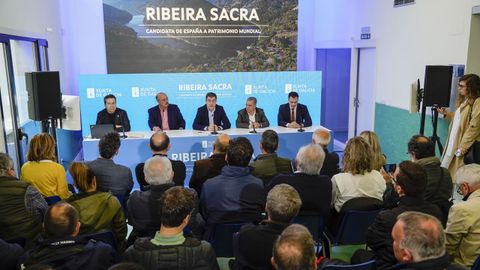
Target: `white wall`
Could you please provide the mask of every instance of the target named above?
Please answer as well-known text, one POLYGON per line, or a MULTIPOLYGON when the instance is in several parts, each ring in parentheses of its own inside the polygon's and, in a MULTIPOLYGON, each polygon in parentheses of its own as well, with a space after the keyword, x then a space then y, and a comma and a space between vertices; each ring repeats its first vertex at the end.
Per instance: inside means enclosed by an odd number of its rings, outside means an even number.
POLYGON ((472 6, 479 5, 480 0, 417 0, 416 4, 400 8, 393 8, 393 0, 321 0, 317 1, 305 0, 300 0, 304 8, 315 9, 315 14, 306 25, 311 25, 312 29, 311 34, 315 36, 313 44, 300 43, 301 37, 299 37, 299 50, 305 50, 304 63, 303 67, 307 70, 315 69, 314 48, 356 47, 361 46, 360 31, 362 26, 371 26, 372 43, 377 49, 376 101, 388 105, 405 109, 409 107, 409 94, 410 84, 418 78, 423 82, 425 65, 434 64, 466 64, 470 29, 471 10, 472 6))

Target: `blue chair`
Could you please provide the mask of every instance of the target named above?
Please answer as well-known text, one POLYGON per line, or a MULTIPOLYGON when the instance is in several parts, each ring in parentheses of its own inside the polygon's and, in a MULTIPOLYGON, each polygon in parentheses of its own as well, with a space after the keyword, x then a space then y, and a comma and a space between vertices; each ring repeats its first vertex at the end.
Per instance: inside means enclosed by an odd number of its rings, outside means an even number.
POLYGON ((472 268, 470 269, 475 270, 480 270, 480 256, 478 257, 477 258, 472 266, 472 268))
POLYGON ((351 265, 333 265, 322 268, 322 270, 375 270, 376 268, 376 261, 374 260, 372 260, 361 264, 351 265))
POLYGON ((380 210, 364 211, 350 210, 345 212, 338 232, 333 239, 332 244, 337 245, 343 244, 344 245, 349 245, 366 244, 366 233, 368 228, 373 222, 380 210))
POLYGON ((233 257, 234 254, 233 249, 233 235, 239 231, 242 226, 247 223, 239 223, 237 224, 216 224, 208 240, 212 246, 215 251, 217 257, 233 257))
MULTIPOLYGON (((305 215, 300 215, 296 217, 293 221, 293 223, 303 225, 308 228, 316 244, 316 253, 317 255, 324 251, 322 248, 324 244, 323 241, 323 236, 325 228, 325 224, 323 216, 319 214, 303 214, 305 215)), ((326 254, 321 254, 324 255, 326 254)))
POLYGON ((44 198, 48 205, 52 205, 61 200, 62 199, 58 196, 52 196, 48 197, 44 197, 44 198))

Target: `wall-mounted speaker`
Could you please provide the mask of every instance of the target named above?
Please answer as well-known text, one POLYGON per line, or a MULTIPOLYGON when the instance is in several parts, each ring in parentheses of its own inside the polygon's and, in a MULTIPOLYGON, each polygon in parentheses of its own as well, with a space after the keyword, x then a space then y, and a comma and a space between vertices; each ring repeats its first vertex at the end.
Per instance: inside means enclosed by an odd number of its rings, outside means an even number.
POLYGON ((28 94, 28 104, 29 118, 36 121, 41 121, 49 119, 49 117, 57 118, 61 118, 62 95, 61 94, 60 87, 59 72, 31 72, 29 73, 25 73, 26 82, 26 86, 28 94))

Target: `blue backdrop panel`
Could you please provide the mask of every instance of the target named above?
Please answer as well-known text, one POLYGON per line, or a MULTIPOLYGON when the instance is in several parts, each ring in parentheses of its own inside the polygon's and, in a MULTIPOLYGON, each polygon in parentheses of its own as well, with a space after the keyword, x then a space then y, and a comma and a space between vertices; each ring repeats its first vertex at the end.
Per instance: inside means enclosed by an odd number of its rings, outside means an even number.
POLYGON ((157 105, 155 95, 159 92, 165 92, 169 97, 169 102, 178 105, 186 121, 186 129, 191 129, 197 108, 205 104, 205 93, 214 92, 218 97, 217 103, 225 108, 233 128, 239 110, 245 107, 245 101, 248 96, 255 96, 258 101, 257 106, 263 108, 272 126, 277 126, 277 114, 279 105, 287 102, 287 93, 294 91, 298 92, 300 96, 299 102, 307 105, 314 125, 320 123, 320 110, 322 73, 318 71, 310 72, 251 72, 229 73, 174 73, 152 74, 119 74, 97 75, 80 75, 79 92, 81 103, 82 129, 84 137, 90 133, 89 125, 95 123, 97 113, 104 108, 103 97, 109 94, 114 94, 117 98, 117 106, 127 111, 131 123, 132 131, 142 131, 149 130, 147 109, 157 105))

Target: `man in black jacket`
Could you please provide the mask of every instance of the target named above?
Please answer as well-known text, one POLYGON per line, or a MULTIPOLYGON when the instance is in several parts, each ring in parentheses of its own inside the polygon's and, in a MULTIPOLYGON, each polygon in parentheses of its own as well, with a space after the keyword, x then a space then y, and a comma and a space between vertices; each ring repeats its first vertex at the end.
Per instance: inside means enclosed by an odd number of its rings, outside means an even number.
POLYGON ((44 229, 47 239, 41 243, 38 247, 28 252, 20 259, 22 266, 29 267, 38 264, 50 266, 54 269, 106 269, 117 262, 119 258, 115 250, 109 245, 98 240, 88 239, 88 236, 78 236, 80 230, 79 213, 73 206, 65 202, 59 202, 49 208, 45 216, 44 225, 44 229))
POLYGON ((115 125, 115 130, 118 132, 124 131, 127 132, 131 130, 130 123, 128 116, 126 111, 117 107, 116 104, 116 97, 111 94, 104 96, 104 101, 105 109, 101 110, 97 115, 96 124, 110 124, 115 125))
POLYGON ((161 223, 160 230, 156 232, 154 237, 141 238, 136 241, 134 245, 128 248, 124 256, 125 260, 141 264, 146 269, 157 269, 160 265, 162 269, 209 269, 218 270, 219 268, 214 250, 207 242, 184 236, 183 230, 188 224, 195 206, 195 192, 181 187, 172 187, 163 194, 160 201, 161 209, 161 223))
POLYGON ((339 157, 337 153, 328 151, 328 145, 330 144, 331 138, 330 131, 322 128, 314 131, 312 135, 312 143, 317 144, 321 146, 325 153, 325 157, 320 174, 329 176, 330 178, 334 175, 340 172, 339 165, 339 157))
MULTIPOLYGON (((433 215, 440 220, 442 213, 437 206, 427 202, 422 198, 426 187, 426 174, 423 168, 419 165, 410 161, 402 161, 399 165, 394 175, 394 183, 393 188, 400 198, 397 207, 380 212, 372 224, 368 229, 366 237, 367 239, 367 246, 371 248, 375 253, 375 258, 377 261, 377 269, 387 269, 397 263, 393 253, 391 231, 399 215, 404 212, 409 211, 417 211, 433 215)), ((367 260, 366 256, 359 251, 353 257, 351 262, 358 262, 357 258, 361 257, 367 260)), ((392 185, 390 182, 388 185, 392 185)))
POLYGON ((430 215, 418 212, 409 211, 405 212, 398 216, 398 219, 394 226, 391 234, 393 239, 393 250, 395 257, 400 263, 391 269, 409 269, 428 270, 433 269, 457 270, 468 269, 463 266, 451 263, 449 258, 445 251, 445 236, 443 228, 438 219, 430 215))
MULTIPOLYGON (((157 132, 152 135, 150 139, 149 146, 152 152, 153 156, 162 156, 167 157, 167 154, 171 147, 169 138, 167 134, 163 132, 157 132)), ((177 186, 183 186, 186 175, 186 167, 184 163, 180 160, 174 160, 170 159, 170 160, 174 174, 173 181, 177 186)), ((148 184, 145 180, 145 176, 143 172, 144 163, 140 163, 136 166, 135 171, 136 177, 142 191, 147 189, 148 184)))

